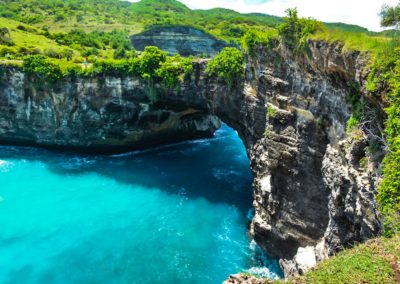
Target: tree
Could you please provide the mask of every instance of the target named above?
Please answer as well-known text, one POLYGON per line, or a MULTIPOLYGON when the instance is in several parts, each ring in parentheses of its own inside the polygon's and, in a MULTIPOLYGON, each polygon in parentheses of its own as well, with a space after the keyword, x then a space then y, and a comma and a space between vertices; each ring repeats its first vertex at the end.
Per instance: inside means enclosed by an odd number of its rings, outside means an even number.
POLYGON ((140 70, 143 78, 146 79, 154 79, 156 76, 156 71, 161 65, 163 63, 167 60, 167 53, 154 46, 147 46, 142 54, 140 58, 140 70))
POLYGON ((0 27, 0 44, 11 46, 14 45, 13 41, 12 41, 9 29, 5 27, 0 27))
POLYGON ((399 28, 400 26, 400 3, 396 6, 394 6, 384 5, 380 13, 381 19, 381 25, 384 27, 394 27, 399 28))
POLYGON ((2 27, 0 27, 0 36, 4 36, 8 35, 8 37, 11 37, 10 33, 8 28, 2 27))
POLYGON ((322 27, 321 23, 311 18, 298 18, 298 12, 296 8, 290 8, 285 11, 287 15, 284 19, 284 23, 281 24, 278 28, 279 34, 281 37, 283 42, 287 47, 295 52, 299 52, 304 50, 307 45, 307 41, 309 36, 314 33, 322 27))
POLYGON ((157 75, 160 79, 163 85, 168 88, 176 87, 188 76, 193 72, 192 58, 183 58, 178 55, 172 57, 168 57, 166 61, 156 70, 157 75))
POLYGON ((35 55, 29 56, 24 58, 23 67, 23 71, 32 76, 34 76, 40 80, 38 81, 45 82, 54 83, 62 78, 62 72, 59 66, 55 64, 48 60, 48 58, 42 55, 35 55))
POLYGON ((245 66, 244 59, 242 53, 238 49, 231 47, 226 47, 216 56, 208 63, 206 71, 210 76, 215 76, 219 79, 225 81, 230 89, 241 82, 245 75, 245 71, 244 66, 245 66))

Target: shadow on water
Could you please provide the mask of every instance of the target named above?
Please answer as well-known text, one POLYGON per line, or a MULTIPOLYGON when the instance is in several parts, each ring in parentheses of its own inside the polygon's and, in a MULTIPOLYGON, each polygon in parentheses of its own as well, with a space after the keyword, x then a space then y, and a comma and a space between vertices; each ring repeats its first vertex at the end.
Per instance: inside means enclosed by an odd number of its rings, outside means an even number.
POLYGON ((252 176, 247 155, 242 142, 235 131, 224 124, 211 139, 191 141, 145 150, 116 155, 84 155, 22 147, 0 147, 0 170, 10 164, 10 179, 5 175, 3 180, 11 187, 4 200, 0 222, 3 226, 0 236, 2 242, 0 264, 9 273, 0 277, 0 283, 106 283, 139 283, 221 283, 229 274, 245 270, 269 277, 283 277, 277 261, 270 258, 245 235, 248 221, 247 217, 252 204, 252 176), (26 197, 33 202, 26 202, 26 197), (65 180, 65 184, 57 184, 65 180))
POLYGON ((65 153, 58 151, 50 151, 36 148, 16 147, 0 147, 0 158, 15 159, 21 159, 45 162, 49 170, 60 175, 78 175, 96 173, 123 183, 131 185, 138 185, 148 188, 158 188, 171 194, 184 194, 189 198, 203 198, 213 203, 224 203, 237 207, 243 215, 247 214, 252 205, 252 176, 247 155, 242 142, 234 130, 224 124, 216 133, 214 138, 208 139, 191 141, 140 151, 117 155, 88 155, 65 153))

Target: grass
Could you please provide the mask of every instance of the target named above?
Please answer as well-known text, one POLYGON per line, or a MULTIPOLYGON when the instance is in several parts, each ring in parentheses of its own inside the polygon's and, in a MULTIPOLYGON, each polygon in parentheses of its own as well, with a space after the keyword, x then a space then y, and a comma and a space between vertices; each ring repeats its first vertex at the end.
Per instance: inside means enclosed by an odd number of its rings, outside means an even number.
MULTIPOLYGON (((370 240, 365 243, 343 251, 325 261, 321 262, 313 269, 304 276, 293 277, 287 280, 277 280, 257 279, 257 282, 248 282, 251 283, 279 284, 337 284, 341 283, 352 284, 393 284, 400 283, 400 234, 396 234, 391 238, 382 237, 370 240)), ((248 273, 241 274, 248 277, 248 273)))
POLYGON ((385 54, 392 51, 397 43, 390 38, 381 36, 372 36, 365 33, 356 32, 350 31, 345 31, 337 29, 330 29, 326 28, 316 32, 315 34, 310 37, 311 39, 322 40, 328 42, 339 42, 343 43, 343 52, 348 52, 354 50, 369 52, 374 57, 380 54, 385 54))
MULTIPOLYGON (((48 36, 45 36, 46 31, 34 26, 25 24, 11 19, 0 17, 0 27, 8 28, 12 40, 14 44, 13 46, 0 45, 0 58, 6 58, 7 53, 11 54, 11 59, 22 59, 27 54, 44 54, 51 57, 58 58, 66 58, 63 54, 67 54, 71 50, 73 55, 72 57, 73 61, 81 63, 83 60, 83 51, 92 48, 77 44, 74 44, 69 46, 58 43, 48 36)), ((108 45, 98 50, 99 53, 98 58, 113 59, 114 49, 108 45)), ((119 25, 108 25, 107 29, 111 30, 119 25)), ((100 29, 100 27, 94 25, 92 30, 100 29)), ((134 25, 132 29, 137 28, 134 25)), ((90 60, 93 60, 92 55, 90 60)))
POLYGON ((17 27, 22 25, 21 23, 16 21, 4 18, 0 18, 0 27, 6 27, 10 30, 11 37, 15 45, 16 46, 9 47, 18 53, 18 48, 29 48, 27 49, 39 48, 41 51, 52 50, 59 52, 68 48, 64 46, 59 44, 43 35, 44 31, 40 29, 24 24, 22 24, 30 30, 28 31, 24 31, 17 28, 17 27))
POLYGON ((119 30, 123 30, 130 34, 135 34, 140 33, 144 28, 144 24, 136 22, 128 23, 123 23, 115 22, 107 24, 103 21, 99 21, 95 15, 86 15, 84 21, 82 22, 77 21, 75 17, 67 19, 61 22, 56 22, 51 18, 49 18, 40 23, 34 26, 40 27, 49 26, 52 32, 67 32, 71 30, 79 28, 85 31, 85 32, 98 31, 110 32, 115 29, 119 30))
POLYGON ((398 234, 391 238, 385 238, 383 237, 371 240, 364 244, 358 245, 351 249, 344 250, 333 257, 321 263, 314 269, 305 276, 292 279, 288 282, 293 284, 312 283, 324 283, 328 284, 345 283, 349 284, 370 283, 381 284, 379 283, 392 284, 399 283, 400 279, 400 235, 398 234))

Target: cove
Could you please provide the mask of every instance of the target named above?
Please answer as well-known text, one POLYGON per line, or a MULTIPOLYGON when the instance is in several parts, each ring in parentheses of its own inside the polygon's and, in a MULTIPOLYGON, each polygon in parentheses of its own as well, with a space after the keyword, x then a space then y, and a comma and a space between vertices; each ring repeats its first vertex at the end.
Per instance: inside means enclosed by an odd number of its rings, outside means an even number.
POLYGON ((32 148, 10 147, 0 147, 0 283, 220 283, 231 274, 249 270, 271 278, 282 277, 277 261, 268 258, 250 239, 247 232, 252 201, 252 176, 244 146, 234 130, 223 124, 212 139, 198 140, 147 150, 118 155, 77 155, 32 148))

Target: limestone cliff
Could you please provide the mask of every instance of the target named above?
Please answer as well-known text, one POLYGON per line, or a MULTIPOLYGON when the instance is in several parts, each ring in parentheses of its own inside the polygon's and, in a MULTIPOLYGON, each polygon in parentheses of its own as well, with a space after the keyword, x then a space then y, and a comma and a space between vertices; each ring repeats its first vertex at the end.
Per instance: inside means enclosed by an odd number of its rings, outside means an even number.
POLYGON ((198 55, 205 54, 209 56, 214 56, 225 47, 229 45, 227 43, 212 36, 203 31, 191 27, 179 26, 174 26, 170 27, 155 27, 142 33, 132 36, 131 39, 132 44, 136 50, 143 51, 146 46, 156 46, 163 50, 167 51, 170 55, 179 54, 183 56, 198 55))
POLYGON ((258 55, 249 66, 249 72, 258 94, 265 99, 265 107, 269 109, 264 134, 250 149, 252 167, 255 172, 254 191, 254 205, 256 212, 251 228, 252 235, 269 253, 280 258, 286 276, 296 273, 303 273, 319 261, 327 257, 346 245, 366 240, 379 233, 381 229, 375 198, 377 178, 373 166, 360 166, 360 160, 366 156, 365 149, 368 144, 366 135, 362 134, 357 139, 351 140, 346 137, 346 123, 352 112, 346 102, 350 91, 355 85, 362 89, 365 83, 365 67, 367 58, 358 52, 344 53, 338 45, 328 45, 322 42, 310 42, 308 56, 294 56, 282 48, 270 50, 259 50, 258 55))
POLYGON ((111 152, 145 148, 162 144, 201 137, 210 137, 220 125, 219 119, 206 113, 205 111, 188 107, 184 105, 169 107, 162 104, 152 102, 145 85, 136 78, 97 77, 91 78, 67 78, 54 84, 43 82, 34 77, 24 74, 20 69, 12 68, 5 71, 0 86, 0 142, 11 144, 34 145, 50 147, 64 147, 79 151, 102 152, 111 152))
POLYGON ((193 62, 194 72, 179 88, 166 90, 156 85, 157 100, 149 99, 145 86, 139 79, 105 77, 82 79, 67 78, 52 87, 37 83, 17 69, 9 69, 3 76, 0 94, 0 142, 93 149, 137 148, 210 133, 218 126, 218 117, 236 129, 246 146, 254 175, 254 202, 255 214, 250 230, 255 239, 270 255, 279 258, 286 275, 303 272, 344 246, 367 239, 379 233, 381 229, 375 198, 377 181, 374 165, 370 163, 363 167, 360 160, 364 158, 368 137, 362 134, 358 139, 346 139, 346 122, 352 112, 346 100, 351 88, 358 85, 362 91, 365 81, 366 56, 358 52, 343 53, 339 45, 313 41, 309 45, 309 53, 295 56, 281 46, 258 49, 255 57, 247 58, 246 79, 231 91, 216 78, 210 78, 204 73, 206 61, 202 60, 193 62))

